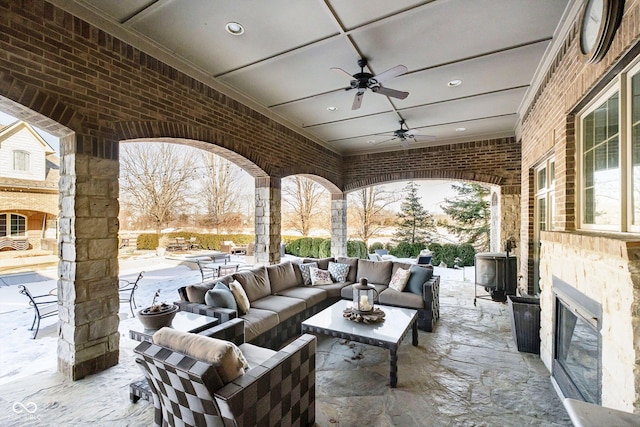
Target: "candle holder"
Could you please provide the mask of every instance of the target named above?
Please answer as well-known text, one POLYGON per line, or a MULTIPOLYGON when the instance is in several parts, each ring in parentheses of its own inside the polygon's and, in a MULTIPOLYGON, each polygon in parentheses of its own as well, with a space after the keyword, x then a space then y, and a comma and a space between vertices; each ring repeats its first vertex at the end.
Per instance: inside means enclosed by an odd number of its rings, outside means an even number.
POLYGON ((360 313, 371 313, 374 309, 374 303, 378 294, 374 287, 369 285, 367 278, 361 278, 359 283, 353 285, 353 310, 360 313))

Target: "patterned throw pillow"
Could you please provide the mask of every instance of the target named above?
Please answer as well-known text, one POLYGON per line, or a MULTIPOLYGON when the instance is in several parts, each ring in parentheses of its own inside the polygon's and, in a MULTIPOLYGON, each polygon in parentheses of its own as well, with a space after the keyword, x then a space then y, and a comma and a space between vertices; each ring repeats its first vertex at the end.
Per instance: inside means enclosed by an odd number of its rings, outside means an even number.
POLYGON ((337 263, 333 262, 329 262, 328 269, 329 272, 333 281, 339 283, 346 282, 350 266, 347 264, 337 263))
POLYGON ((328 270, 322 270, 315 267, 311 267, 310 270, 311 282, 311 286, 332 284, 331 276, 328 270))
POLYGON ((311 263, 302 263, 297 265, 299 266, 304 283, 305 286, 311 286, 311 282, 310 269, 312 267, 318 268, 318 265, 315 261, 311 263))
POLYGON ((393 289, 397 291, 402 292, 407 284, 408 281, 411 274, 411 270, 407 269, 398 268, 394 275, 389 283, 389 288, 393 289))
POLYGON ((234 280, 229 286, 232 293, 236 301, 240 314, 243 315, 248 313, 250 308, 250 303, 247 294, 238 281, 234 280))

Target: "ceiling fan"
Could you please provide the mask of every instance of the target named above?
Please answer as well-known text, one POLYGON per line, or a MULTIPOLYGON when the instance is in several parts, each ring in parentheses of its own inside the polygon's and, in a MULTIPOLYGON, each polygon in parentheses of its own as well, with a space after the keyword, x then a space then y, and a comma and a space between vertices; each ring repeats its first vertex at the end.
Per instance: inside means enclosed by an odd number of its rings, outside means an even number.
POLYGON ((346 74, 351 79, 350 86, 344 90, 358 89, 357 90, 351 110, 356 110, 360 108, 365 90, 369 89, 375 93, 384 95, 400 99, 405 99, 409 94, 409 92, 400 91, 384 87, 380 84, 383 82, 399 75, 406 73, 409 70, 403 65, 398 65, 377 75, 372 74, 364 71, 364 69, 367 65, 367 58, 362 58, 357 61, 362 71, 353 75, 340 68, 334 67, 330 69, 346 74))
POLYGON ((392 132, 393 138, 383 141, 379 142, 379 144, 395 140, 399 140, 404 148, 409 148, 409 142, 412 141, 416 142, 419 141, 432 141, 436 139, 435 136, 427 135, 418 135, 419 131, 416 129, 409 129, 404 120, 399 120, 400 128, 392 132))

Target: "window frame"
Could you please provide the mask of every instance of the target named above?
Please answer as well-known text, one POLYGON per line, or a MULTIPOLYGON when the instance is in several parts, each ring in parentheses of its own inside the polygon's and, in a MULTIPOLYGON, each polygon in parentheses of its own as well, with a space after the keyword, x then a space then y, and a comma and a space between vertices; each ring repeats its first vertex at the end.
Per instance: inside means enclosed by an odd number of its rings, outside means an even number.
POLYGON ((12 154, 13 166, 13 171, 20 172, 30 172, 31 168, 31 152, 24 150, 13 150, 12 154), (20 155, 19 154, 23 155, 24 169, 17 168, 16 155, 20 155))
POLYGON ((19 237, 28 237, 28 218, 24 215, 13 212, 6 212, 4 213, 0 213, 0 217, 4 217, 4 234, 0 234, 0 237, 12 238, 19 237), (23 230, 22 234, 18 233, 14 234, 13 231, 13 217, 21 218, 24 224, 23 230))

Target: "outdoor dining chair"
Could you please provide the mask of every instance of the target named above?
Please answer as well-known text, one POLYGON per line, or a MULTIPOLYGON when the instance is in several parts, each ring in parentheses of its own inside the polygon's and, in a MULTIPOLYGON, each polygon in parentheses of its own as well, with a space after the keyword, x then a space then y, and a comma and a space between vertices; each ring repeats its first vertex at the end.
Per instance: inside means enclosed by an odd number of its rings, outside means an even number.
POLYGON ((119 287, 118 291, 120 297, 119 302, 129 302, 131 312, 133 317, 135 317, 134 309, 136 306, 134 295, 135 297, 135 292, 139 285, 139 282, 142 278, 145 272, 143 271, 139 273, 134 283, 124 279, 119 279, 119 287))
POLYGON ((34 308, 34 318, 30 330, 35 331, 32 338, 35 339, 39 330, 40 322, 41 319, 58 315, 58 299, 53 297, 51 294, 36 295, 32 295, 25 285, 18 285, 19 292, 29 298, 29 305, 34 308))

